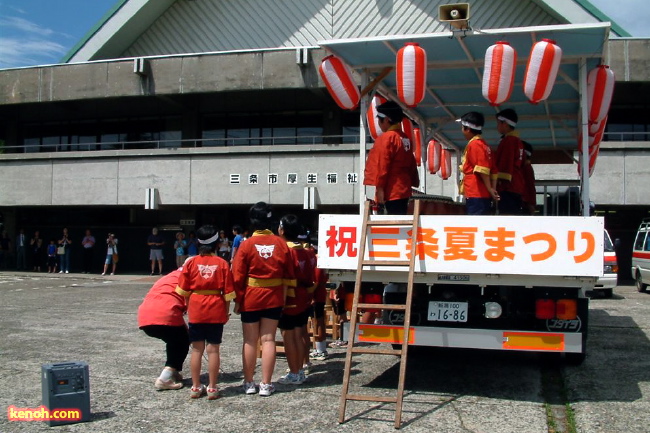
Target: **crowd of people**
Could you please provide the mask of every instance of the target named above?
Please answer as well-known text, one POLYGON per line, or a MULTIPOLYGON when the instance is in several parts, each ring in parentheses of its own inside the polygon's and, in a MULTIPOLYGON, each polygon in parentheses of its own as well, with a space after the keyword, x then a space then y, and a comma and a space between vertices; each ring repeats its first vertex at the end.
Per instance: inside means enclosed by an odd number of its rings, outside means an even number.
MULTIPOLYGON (((276 381, 283 384, 300 385, 306 380, 305 367, 309 365, 310 359, 324 359, 325 345, 324 312, 327 276, 316 267, 316 248, 307 242, 303 227, 295 215, 285 215, 279 221, 273 217, 271 206, 263 202, 258 202, 250 208, 249 215, 252 234, 248 239, 234 239, 231 256, 222 257, 223 234, 210 224, 197 229, 198 254, 187 259, 174 271, 157 281, 146 296, 138 310, 138 326, 149 336, 163 340, 166 345, 167 363, 153 385, 159 390, 183 388, 181 370, 191 346, 190 365, 191 381, 190 398, 206 397, 211 400, 219 398, 218 381, 220 350, 224 326, 230 318, 230 301, 235 303, 232 311, 240 317, 242 333, 242 393, 269 396, 276 392, 272 377, 276 362, 276 330, 281 329, 289 370, 276 381), (311 353, 307 324, 312 315, 317 325, 317 350, 311 353), (201 383, 203 353, 207 353, 208 384, 201 383), (261 371, 257 382, 255 372, 258 350, 261 350, 261 371), (183 315, 187 313, 187 326, 183 315)), ((183 236, 177 236, 176 244, 180 247, 183 236)), ((236 227, 235 234, 239 234, 240 228, 236 227)))

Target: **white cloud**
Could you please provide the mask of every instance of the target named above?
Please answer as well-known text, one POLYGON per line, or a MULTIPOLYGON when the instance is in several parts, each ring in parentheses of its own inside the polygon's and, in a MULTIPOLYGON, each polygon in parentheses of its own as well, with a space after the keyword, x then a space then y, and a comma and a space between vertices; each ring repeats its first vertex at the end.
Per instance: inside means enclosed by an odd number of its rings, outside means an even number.
POLYGON ((49 63, 56 63, 60 57, 66 53, 66 47, 56 42, 45 39, 35 39, 27 40, 1 37, 0 40, 0 68, 9 68, 18 65, 31 65, 49 63))
POLYGON ((6 27, 13 30, 23 32, 29 35, 49 36, 55 33, 53 30, 40 26, 35 23, 25 19, 18 17, 4 17, 0 19, 0 27, 6 27))

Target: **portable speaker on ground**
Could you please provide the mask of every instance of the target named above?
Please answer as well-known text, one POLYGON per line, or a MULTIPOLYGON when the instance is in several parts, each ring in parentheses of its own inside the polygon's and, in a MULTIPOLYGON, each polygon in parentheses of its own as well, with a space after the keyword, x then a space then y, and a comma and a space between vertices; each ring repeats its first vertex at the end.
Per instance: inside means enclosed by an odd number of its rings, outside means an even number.
POLYGON ((67 362, 67 363, 42 364, 42 397, 43 405, 49 410, 50 416, 48 422, 49 426, 53 426, 90 421, 90 404, 89 373, 88 364, 84 362, 67 362))

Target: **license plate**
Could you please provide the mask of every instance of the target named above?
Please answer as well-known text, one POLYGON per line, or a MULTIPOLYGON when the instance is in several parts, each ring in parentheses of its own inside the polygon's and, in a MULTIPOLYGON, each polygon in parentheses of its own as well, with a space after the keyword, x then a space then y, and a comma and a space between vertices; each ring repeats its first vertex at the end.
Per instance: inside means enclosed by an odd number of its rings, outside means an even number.
POLYGON ((467 322, 467 318, 468 302, 446 302, 430 301, 428 311, 428 320, 431 321, 458 322, 467 322))

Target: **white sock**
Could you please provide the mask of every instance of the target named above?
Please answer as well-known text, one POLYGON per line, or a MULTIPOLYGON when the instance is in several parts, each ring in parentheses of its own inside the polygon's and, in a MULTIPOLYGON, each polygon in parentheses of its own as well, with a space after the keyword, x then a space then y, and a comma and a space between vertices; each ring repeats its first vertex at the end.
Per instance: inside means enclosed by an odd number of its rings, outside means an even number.
POLYGON ((172 379, 173 379, 173 372, 171 369, 165 368, 164 368, 159 377, 162 381, 168 381, 172 379))
POLYGON ((320 341, 316 342, 316 348, 317 352, 322 353, 326 351, 327 347, 326 341, 320 341))

